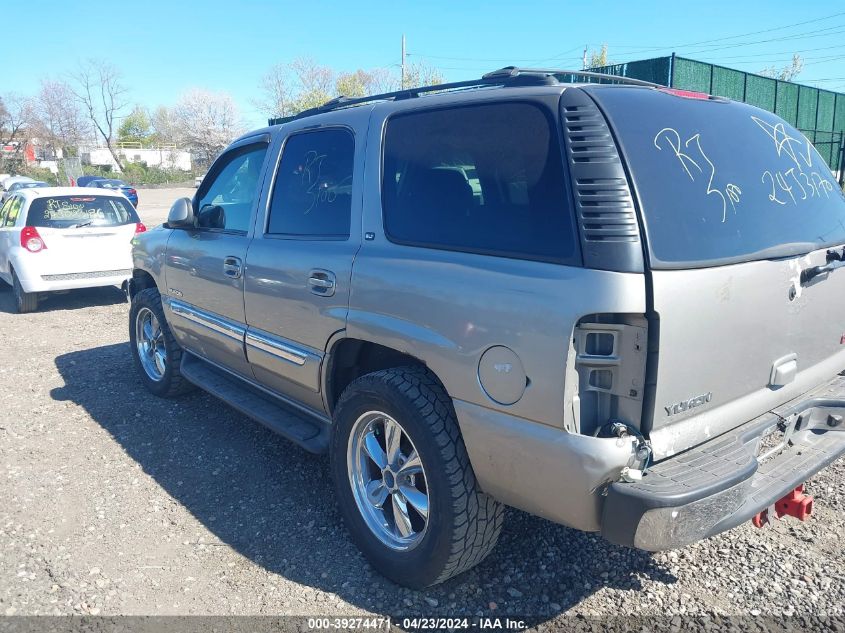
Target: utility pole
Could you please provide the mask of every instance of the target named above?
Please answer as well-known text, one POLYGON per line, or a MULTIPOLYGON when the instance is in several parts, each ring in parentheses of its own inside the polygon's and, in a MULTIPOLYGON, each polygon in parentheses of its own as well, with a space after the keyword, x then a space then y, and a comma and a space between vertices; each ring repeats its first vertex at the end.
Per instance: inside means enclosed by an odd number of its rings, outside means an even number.
POLYGON ((588 46, 585 44, 583 55, 582 70, 586 70, 587 68, 587 60, 588 46))
POLYGON ((405 63, 406 53, 406 41, 404 33, 402 36, 401 49, 401 89, 405 90, 406 76, 406 67, 405 63))

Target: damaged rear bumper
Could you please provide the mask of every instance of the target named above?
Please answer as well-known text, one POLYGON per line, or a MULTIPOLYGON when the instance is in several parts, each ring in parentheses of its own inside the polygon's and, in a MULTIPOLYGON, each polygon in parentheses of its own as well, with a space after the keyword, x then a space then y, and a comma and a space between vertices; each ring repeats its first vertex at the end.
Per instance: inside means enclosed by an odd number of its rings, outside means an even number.
POLYGON ((840 375, 821 387, 730 432, 653 466, 640 482, 632 483, 617 482, 609 486, 603 509, 601 534, 612 542, 650 551, 657 551, 676 548, 730 529, 754 517, 845 453, 845 377, 840 375))

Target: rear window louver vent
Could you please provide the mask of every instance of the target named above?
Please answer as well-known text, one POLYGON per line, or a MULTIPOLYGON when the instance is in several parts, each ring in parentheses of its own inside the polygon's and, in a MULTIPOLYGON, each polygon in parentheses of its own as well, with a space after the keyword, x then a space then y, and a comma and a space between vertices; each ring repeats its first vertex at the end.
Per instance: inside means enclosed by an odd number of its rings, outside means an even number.
POLYGON ((585 265, 592 268, 633 272, 641 272, 643 265, 638 223, 632 195, 614 139, 603 115, 593 101, 582 90, 570 89, 563 94, 562 105, 563 129, 571 176, 575 205, 581 236, 585 265))

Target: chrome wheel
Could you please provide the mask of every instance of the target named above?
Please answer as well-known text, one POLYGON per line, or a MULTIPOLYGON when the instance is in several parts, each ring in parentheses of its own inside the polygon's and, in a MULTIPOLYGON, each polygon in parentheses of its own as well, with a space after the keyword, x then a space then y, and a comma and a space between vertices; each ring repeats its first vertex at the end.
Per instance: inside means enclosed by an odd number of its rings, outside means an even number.
POLYGON ((390 416, 382 412, 372 411, 361 415, 355 423, 349 437, 347 460, 348 477, 358 509, 370 529, 382 543, 395 550, 410 550, 422 540, 429 523, 429 498, 425 472, 420 458, 410 438, 400 424, 390 416))
POLYGON ((166 369, 167 359, 164 336, 160 323, 154 313, 149 308, 141 308, 137 314, 135 323, 136 345, 138 354, 142 367, 149 378, 157 382, 163 379, 166 369))

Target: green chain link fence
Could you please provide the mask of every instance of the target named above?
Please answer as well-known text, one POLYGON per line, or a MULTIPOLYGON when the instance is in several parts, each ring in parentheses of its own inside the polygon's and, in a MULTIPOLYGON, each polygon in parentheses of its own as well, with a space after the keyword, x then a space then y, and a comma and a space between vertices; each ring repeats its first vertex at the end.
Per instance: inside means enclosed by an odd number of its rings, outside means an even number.
POLYGON ((845 179, 845 94, 816 88, 672 55, 670 56, 611 65, 592 69, 591 71, 634 78, 686 90, 697 91, 741 101, 775 113, 803 132, 837 175, 841 185, 845 179))

